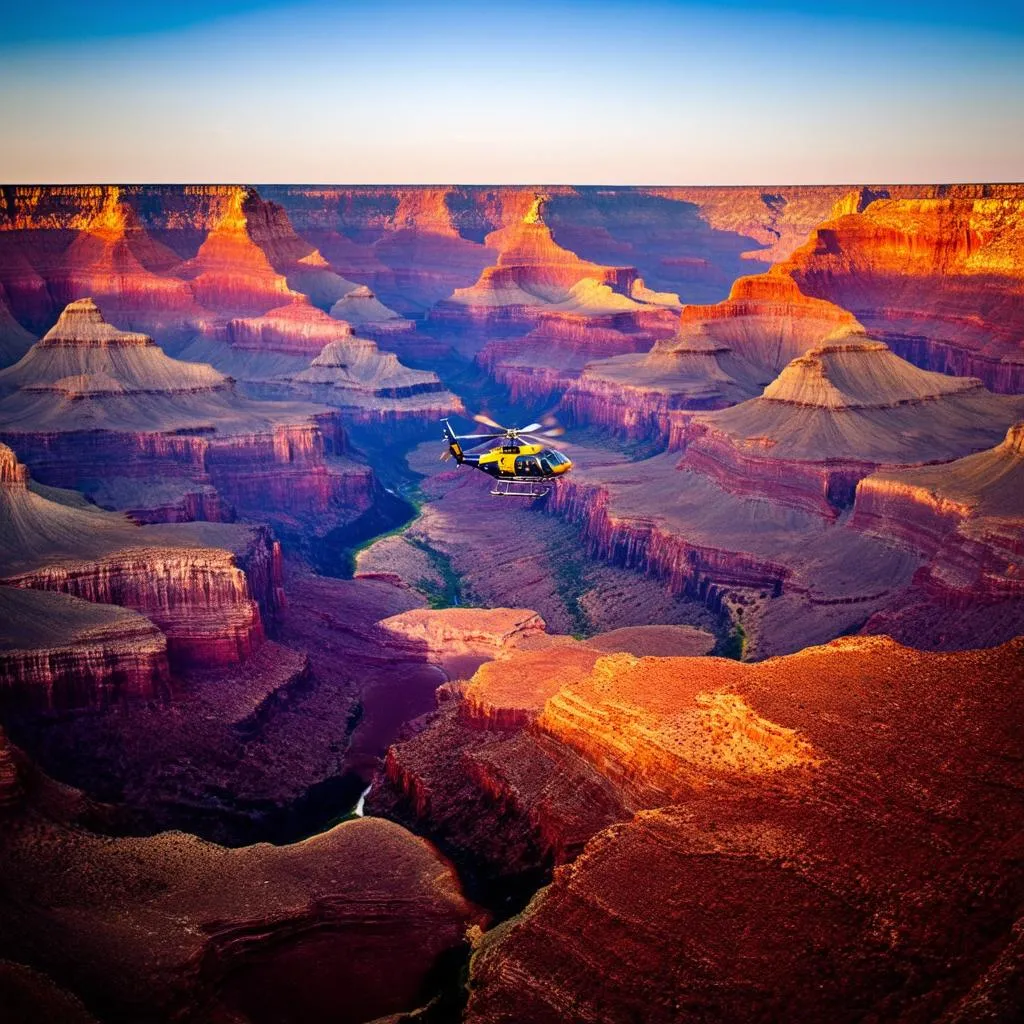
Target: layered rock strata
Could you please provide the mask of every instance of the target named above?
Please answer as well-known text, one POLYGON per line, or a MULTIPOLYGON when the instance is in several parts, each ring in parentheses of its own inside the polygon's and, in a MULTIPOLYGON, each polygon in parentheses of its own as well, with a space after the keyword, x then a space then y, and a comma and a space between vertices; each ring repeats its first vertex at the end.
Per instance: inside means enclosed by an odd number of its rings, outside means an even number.
MULTIPOLYGON (((528 887, 540 883, 550 866, 575 857, 589 837, 609 823, 629 816, 629 800, 580 753, 563 748, 550 732, 532 726, 548 693, 582 679, 604 660, 648 654, 701 654, 714 642, 707 634, 687 626, 635 627, 599 635, 584 642, 543 632, 534 614, 518 609, 467 615, 447 610, 407 613, 397 623, 414 614, 418 632, 446 638, 443 652, 460 643, 491 657, 468 682, 440 689, 438 710, 421 733, 389 750, 385 767, 386 787, 372 799, 431 835, 477 878, 483 896, 499 903, 521 899, 528 887), (488 695, 494 686, 503 696, 488 695), (535 624, 524 632, 522 622, 535 624)), ((423 656, 438 659, 442 652, 428 647, 423 656)))
POLYGON ((13 707, 50 710, 80 707, 98 708, 127 697, 152 697, 166 692, 169 679, 166 638, 146 617, 123 608, 97 604, 60 594, 0 586, 0 701, 7 710, 13 707))
POLYGON ((830 303, 805 296, 790 278, 770 272, 761 276, 741 278, 734 283, 728 299, 715 305, 689 305, 682 311, 674 335, 657 341, 650 351, 589 362, 563 395, 562 406, 572 423, 606 425, 627 437, 666 443, 673 433, 673 422, 685 422, 686 418, 672 416, 678 410, 721 409, 758 394, 791 360, 820 345, 835 332, 859 327, 853 315, 830 303))
POLYGON ((861 481, 857 489, 853 521, 859 529, 891 537, 922 553, 929 561, 917 579, 928 590, 958 607, 1024 598, 1024 574, 1021 569, 1024 539, 1024 428, 1020 422, 1009 429, 1004 440, 993 448, 941 465, 875 473, 861 481))
POLYGON ((190 510, 205 516, 231 513, 293 517, 331 515, 340 520, 356 515, 371 504, 375 484, 369 469, 342 455, 347 444, 336 416, 322 406, 255 402, 236 394, 231 381, 209 366, 169 359, 146 335, 122 332, 106 323, 93 301, 85 299, 69 304, 55 327, 17 363, 0 374, 0 436, 13 446, 42 481, 60 486, 74 486, 99 495, 103 482, 117 481, 104 492, 147 519, 178 518, 190 510), (151 478, 182 480, 179 497, 168 500, 161 488, 151 492, 151 478), (211 484, 222 500, 207 500, 205 488, 211 484), (155 511, 146 514, 150 497, 155 511))
MULTIPOLYGON (((263 639, 260 606, 272 616, 280 604, 280 551, 265 529, 212 524, 138 527, 119 515, 102 511, 85 503, 78 494, 31 485, 27 472, 8 447, 0 445, 0 520, 4 525, 0 547, 0 581, 14 587, 60 592, 83 600, 135 609, 153 621, 167 637, 169 654, 178 663, 232 664, 248 657, 263 639)), ((146 659, 158 661, 152 638, 139 634, 139 674, 147 675, 146 659)), ((75 635, 71 623, 55 618, 39 625, 54 630, 55 645, 75 635)), ((38 649, 50 645, 42 636, 32 643, 38 649)))
MULTIPOLYGON (((531 730, 553 730, 597 760, 606 734, 615 760, 598 762, 619 787, 650 776, 623 763, 656 740, 648 717, 687 707, 658 751, 663 758, 676 743, 686 766, 678 798, 600 831, 511 924, 487 934, 472 962, 467 1020, 478 1022, 581 1019, 675 1021, 692 1011, 716 1019, 773 1020, 779 1015, 838 1020, 900 1020, 917 1013, 963 1020, 999 990, 993 974, 1013 953, 1022 881, 1010 835, 1021 810, 1011 752, 1021 745, 1010 711, 1021 672, 1020 641, 992 651, 939 655, 911 651, 883 638, 856 638, 747 668, 720 661, 599 662, 588 679, 555 688, 531 730), (629 712, 645 727, 638 742, 620 734, 617 720, 629 712), (730 710, 708 728, 692 728, 703 713, 714 715, 720 704, 730 710)), ((508 742, 492 731, 494 749, 508 742)))
POLYGON ((546 197, 538 194, 521 215, 521 219, 488 235, 484 244, 498 252, 497 263, 485 269, 476 284, 454 291, 449 299, 436 305, 429 316, 436 321, 502 322, 529 324, 542 312, 568 313, 587 317, 630 316, 652 311, 664 312, 663 300, 653 303, 639 301, 629 294, 638 278, 633 268, 596 265, 580 259, 576 254, 559 246, 544 221, 542 211, 546 197))
POLYGON ((1006 192, 988 197, 958 196, 928 199, 877 199, 856 212, 847 212, 817 227, 807 242, 780 269, 791 275, 806 293, 833 301, 852 311, 866 327, 908 359, 931 370, 979 377, 995 392, 1024 392, 1024 354, 1020 345, 1024 327, 1024 277, 1021 254, 1024 249, 1024 198, 1006 192))
POLYGON ((679 468, 710 478, 725 490, 833 515, 852 504, 857 482, 876 469, 941 462, 989 446, 1024 409, 1019 399, 992 395, 976 379, 951 377, 918 369, 860 331, 835 335, 790 363, 759 397, 725 410, 694 415, 677 437, 684 452, 679 468))
POLYGON ((571 478, 559 483, 547 500, 547 510, 578 524, 584 545, 593 556, 661 580, 674 593, 705 601, 709 607, 739 617, 746 634, 748 656, 758 657, 797 650, 855 628, 909 585, 921 556, 886 539, 868 536, 799 501, 772 500, 733 485, 727 490, 713 475, 680 469, 678 454, 669 452, 638 462, 586 462, 597 454, 574 447, 567 449, 576 464, 571 478))
POLYGON ((134 208, 122 199, 120 189, 114 186, 105 190, 102 205, 94 214, 83 219, 78 231, 61 257, 59 265, 48 279, 49 291, 58 309, 88 295, 95 301, 109 320, 124 328, 158 335, 165 340, 186 338, 207 313, 196 300, 188 284, 175 276, 182 261, 177 254, 151 237, 142 225, 134 208))

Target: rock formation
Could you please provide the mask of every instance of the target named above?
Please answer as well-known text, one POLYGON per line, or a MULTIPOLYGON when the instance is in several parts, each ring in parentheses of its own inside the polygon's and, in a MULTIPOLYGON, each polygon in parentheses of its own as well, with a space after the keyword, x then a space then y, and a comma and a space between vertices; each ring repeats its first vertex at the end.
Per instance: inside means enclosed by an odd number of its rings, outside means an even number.
POLYGON ((574 423, 598 423, 635 438, 652 438, 664 444, 672 434, 673 410, 721 409, 755 395, 791 361, 839 330, 858 327, 855 317, 833 304, 804 296, 790 278, 774 273, 737 279, 727 300, 712 306, 687 306, 682 312, 675 335, 658 341, 650 351, 591 362, 565 392, 562 404, 574 423))
POLYGON ((633 268, 604 266, 587 262, 555 242, 542 214, 546 196, 536 195, 517 221, 488 235, 484 244, 498 252, 496 263, 485 269, 476 284, 456 290, 447 301, 437 304, 431 315, 435 318, 472 321, 529 320, 542 311, 578 312, 590 317, 641 311, 644 305, 628 295, 638 276, 633 268))
POLYGON ((990 445, 1024 410, 1021 399, 990 395, 977 379, 951 377, 918 369, 895 355, 884 344, 868 339, 862 330, 836 334, 792 361, 759 397, 721 411, 694 414, 682 432, 682 468, 712 478, 724 489, 739 494, 759 494, 771 500, 817 510, 829 516, 852 504, 856 483, 875 469, 946 461, 990 445))
MULTIPOLYGON (((653 775, 634 761, 648 746, 664 760, 676 749, 687 769, 671 777, 679 796, 600 831, 511 924, 487 935, 471 963, 469 1022, 649 1019, 668 1022, 693 1011, 714 1019, 773 1020, 779 1016, 854 1021, 868 1015, 891 1021, 919 1012, 958 1020, 975 998, 972 987, 989 988, 992 960, 1011 948, 1019 914, 1019 878, 1008 830, 1021 811, 1008 751, 1020 749, 1012 708, 1021 675, 1021 642, 992 651, 942 655, 915 653, 884 638, 856 638, 750 667, 717 662, 600 660, 588 676, 555 688, 530 733, 559 731, 619 788, 649 787, 653 775), (678 709, 670 736, 659 742, 650 717, 678 709), (618 740, 621 716, 638 730, 639 742, 618 740), (603 761, 604 730, 614 742, 614 760, 603 761), (935 844, 936 818, 950 842, 935 844)), ((493 759, 507 762, 512 737, 489 727, 493 759)), ((541 805, 527 792, 519 815, 539 814, 541 805)))
MULTIPOLYGON (((275 270, 266 251, 254 239, 251 234, 247 205, 251 193, 240 187, 232 190, 229 200, 215 224, 211 228, 194 259, 183 265, 179 271, 189 282, 192 291, 200 304, 211 310, 232 315, 259 315, 290 300, 299 299, 299 294, 291 290, 284 274, 275 270)), ((264 243, 269 233, 264 231, 264 243)))
POLYGON ((382 352, 369 340, 352 337, 330 343, 306 368, 281 376, 290 392, 342 410, 348 418, 360 423, 436 422, 445 416, 462 411, 462 402, 444 387, 437 375, 429 371, 411 369, 403 365, 394 354, 382 352))
POLYGON ((120 189, 114 186, 106 190, 101 208, 84 220, 49 280, 49 289, 59 308, 87 296, 96 302, 108 320, 130 330, 138 330, 170 340, 189 336, 206 313, 196 301, 188 284, 174 276, 181 262, 177 254, 151 237, 141 225, 136 210, 121 198, 120 189))
MULTIPOLYGON (((538 720, 549 696, 584 679, 602 663, 648 655, 704 654, 709 648, 709 635, 687 626, 654 626, 615 630, 583 642, 543 632, 537 616, 527 611, 506 609, 468 614, 455 610, 412 612, 391 621, 404 632, 413 621, 416 635, 445 640, 442 647, 427 647, 421 656, 438 659, 456 650, 471 650, 489 657, 468 683, 441 688, 439 709, 420 734, 390 749, 386 764, 386 788, 373 799, 428 833, 477 877, 484 898, 515 901, 518 884, 537 884, 548 866, 571 859, 597 830, 629 814, 628 801, 604 775, 579 752, 565 747, 538 720)), ((609 695, 609 702, 624 719, 606 725, 618 730, 630 714, 621 697, 609 695)), ((592 718, 587 725, 595 737, 599 726, 592 718)))
POLYGON ((463 897, 452 869, 424 842, 384 819, 349 820, 305 842, 287 846, 257 845, 239 850, 216 846, 179 831, 141 838, 108 838, 88 831, 75 822, 76 797, 43 779, 37 785, 49 800, 48 815, 35 814, 30 800, 5 812, 2 872, 12 886, 0 900, 8 927, 0 941, 0 954, 15 955, 68 986, 103 1018, 299 1020, 325 1017, 344 1004, 346 1019, 361 1020, 416 1009, 431 975, 461 946, 466 925, 481 918, 463 897))
POLYGON ((152 697, 165 691, 169 680, 166 638, 153 623, 138 613, 110 605, 102 605, 61 594, 0 586, 0 703, 6 708, 14 707, 64 710, 77 707, 99 708, 125 697, 152 697))
POLYGON ((852 523, 866 532, 886 536, 923 555, 927 561, 916 577, 918 604, 908 600, 873 617, 864 629, 873 632, 889 632, 914 644, 941 645, 987 642, 993 630, 1001 637, 1017 635, 1024 626, 1024 575, 1021 570, 1022 538, 1024 534, 1024 427, 1019 423, 1010 428, 1004 440, 994 448, 939 465, 876 472, 858 483, 852 523), (948 624, 933 635, 928 607, 936 605, 947 609, 948 624), (968 636, 958 636, 952 625, 960 617, 971 623, 968 636), (986 628, 967 612, 988 607, 986 628))
MULTIPOLYGON (((9 448, 0 444, 0 582, 14 587, 63 593, 87 601, 120 606, 141 612, 166 634, 169 655, 178 663, 232 664, 249 656, 263 639, 260 609, 273 616, 279 604, 279 551, 265 529, 213 524, 138 527, 119 515, 88 506, 76 493, 37 487, 9 448)), ((131 651, 124 651, 123 664, 108 666, 122 674, 122 678, 70 678, 68 692, 76 702, 83 692, 141 688, 160 681, 159 644, 134 618, 87 613, 70 605, 67 617, 47 618, 29 638, 28 651, 70 650, 70 658, 90 638, 79 636, 77 621, 101 643, 104 631, 113 644, 119 627, 136 632, 131 647, 139 656, 135 665, 131 651)), ((40 655, 24 685, 51 686, 45 655, 40 655)), ((111 647, 108 655, 116 662, 116 651, 111 647)))
POLYGON ((540 616, 530 610, 499 608, 466 608, 440 611, 423 609, 414 609, 383 620, 381 626, 399 638, 413 642, 417 650, 435 656, 450 654, 484 654, 496 656, 528 640, 543 634, 545 625, 540 616))
POLYGON ((354 287, 331 306, 330 315, 365 330, 370 330, 380 333, 408 330, 413 324, 381 303, 368 286, 362 285, 354 287))
POLYGON ((70 303, 53 329, 14 366, 0 372, 0 435, 13 446, 43 482, 100 493, 99 481, 107 483, 102 492, 151 519, 163 508, 175 519, 191 511, 293 517, 330 515, 344 521, 370 506, 374 485, 369 469, 344 456, 345 440, 335 414, 316 405, 253 402, 235 393, 232 383, 210 366, 170 359, 145 335, 123 332, 107 324, 90 298, 70 303), (176 496, 167 494, 167 478, 181 480, 176 496), (211 503, 203 489, 212 484, 222 501, 211 503), (148 516, 146 501, 150 493, 154 501, 148 516), (163 484, 150 491, 157 477, 163 484))
POLYGON ((1024 392, 1024 358, 1020 341, 1024 328, 1024 275, 1021 270, 1021 253, 1024 248, 1024 201, 1019 194, 1005 193, 990 197, 960 196, 916 200, 880 199, 817 227, 805 245, 794 253, 781 270, 790 273, 806 293, 831 300, 852 311, 870 331, 890 344, 897 353, 930 370, 980 377, 993 391, 1024 392))
POLYGON ((335 319, 306 303, 294 302, 257 317, 235 318, 215 333, 197 339, 182 353, 186 358, 204 361, 245 384, 248 391, 268 399, 306 399, 342 410, 346 422, 364 423, 432 421, 461 410, 461 402, 444 387, 435 372, 406 368, 392 352, 382 352, 374 341, 356 336, 351 325, 335 319))

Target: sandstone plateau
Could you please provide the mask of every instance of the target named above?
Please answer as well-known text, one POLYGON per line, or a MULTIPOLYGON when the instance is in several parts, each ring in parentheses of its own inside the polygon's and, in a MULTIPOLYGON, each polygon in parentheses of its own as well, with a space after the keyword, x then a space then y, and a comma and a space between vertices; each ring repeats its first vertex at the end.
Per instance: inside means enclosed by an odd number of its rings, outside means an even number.
POLYGON ((326 408, 296 403, 259 403, 235 394, 231 381, 207 365, 169 359, 150 338, 110 327, 90 298, 70 303, 55 326, 16 364, 0 373, 0 434, 32 468, 41 482, 76 487, 100 497, 113 497, 143 520, 230 518, 232 513, 295 517, 332 514, 339 519, 357 514, 372 503, 374 483, 370 470, 345 456, 345 437, 336 416, 326 408))
POLYGON ((483 666, 457 696, 452 694, 423 733, 392 751, 388 774, 405 805, 433 835, 458 835, 466 847, 455 854, 505 876, 532 866, 553 878, 510 923, 485 935, 472 960, 467 1020, 505 1021, 737 1019, 762 1020, 809 1014, 815 1019, 905 1019, 907 1014, 968 1020, 983 1005, 1001 1007, 994 1020, 1017 1003, 1005 985, 1021 911, 1013 833, 1020 812, 1015 754, 1021 739, 1011 707, 1022 680, 1020 641, 991 651, 946 655, 916 653, 883 638, 855 638, 748 667, 727 661, 602 653, 585 649, 522 651, 483 666))
MULTIPOLYGON (((261 611, 272 616, 280 603, 278 549, 265 528, 214 524, 139 527, 122 516, 89 506, 76 492, 37 487, 9 448, 0 444, 0 585, 58 592, 88 601, 131 608, 147 616, 166 636, 167 653, 182 662, 236 663, 248 657, 263 639, 261 611)), ((6 598, 12 618, 5 627, 5 648, 12 648, 10 685, 32 702, 32 688, 39 685, 44 704, 56 681, 47 651, 68 649, 69 679, 60 682, 71 694, 101 692, 108 688, 151 691, 160 682, 163 641, 136 618, 86 611, 76 601, 65 604, 61 612, 36 621, 25 598, 6 598), (126 632, 122 649, 124 664, 118 664, 118 632, 126 632), (16 623, 27 618, 32 626, 19 629, 16 623), (104 653, 105 634, 109 634, 111 650, 104 653), (89 676, 99 660, 99 678, 89 676), (97 643, 97 652, 89 649, 91 639, 97 643)))
POLYGON ((872 185, 796 186, 0 185, 0 1003, 11 1020, 391 1024, 745 1021, 1007 1022, 1023 1018, 1020 693, 1024 679, 1024 415, 1021 185, 872 185), (504 424, 561 423, 552 440, 573 468, 537 500, 492 498, 489 477, 441 456, 441 417, 466 434, 476 412, 504 424))
POLYGON ((902 355, 930 369, 980 377, 995 391, 1024 391, 1024 351, 1021 346, 1024 275, 1024 202, 1008 189, 986 197, 954 194, 947 197, 916 200, 879 199, 818 226, 804 245, 792 254, 784 267, 808 294, 828 299, 847 308, 902 355))

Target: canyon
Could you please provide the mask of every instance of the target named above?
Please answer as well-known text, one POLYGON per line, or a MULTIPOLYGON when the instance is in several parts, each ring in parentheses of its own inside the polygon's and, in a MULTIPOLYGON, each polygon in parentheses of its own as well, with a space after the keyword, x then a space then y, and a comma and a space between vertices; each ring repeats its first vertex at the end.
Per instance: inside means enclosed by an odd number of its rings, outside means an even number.
POLYGON ((0 921, 0 996, 27 1020, 555 1022, 718 1020, 1011 1020, 1020 1015, 1019 698, 1024 660, 1024 186, 879 184, 811 186, 0 185, 0 921), (534 500, 493 497, 491 478, 442 456, 441 419, 469 434, 490 424, 539 423, 574 466, 534 500))

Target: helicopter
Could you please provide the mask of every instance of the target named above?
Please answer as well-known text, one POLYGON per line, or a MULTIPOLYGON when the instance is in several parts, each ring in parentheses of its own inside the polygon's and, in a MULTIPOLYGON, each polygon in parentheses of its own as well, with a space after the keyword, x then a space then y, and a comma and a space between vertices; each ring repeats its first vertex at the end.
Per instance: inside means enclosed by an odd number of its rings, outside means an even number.
POLYGON ((494 432, 463 435, 456 435, 447 419, 442 420, 448 451, 442 454, 442 461, 454 457, 459 465, 471 465, 495 479, 491 494, 497 496, 536 498, 545 495, 556 478, 572 469, 572 460, 546 443, 545 439, 560 436, 565 432, 551 420, 544 424, 536 422, 520 428, 504 427, 485 415, 475 415, 473 421, 492 428, 494 432), (466 449, 462 442, 470 442, 468 449, 480 447, 489 441, 500 441, 484 452, 474 453, 466 449))

